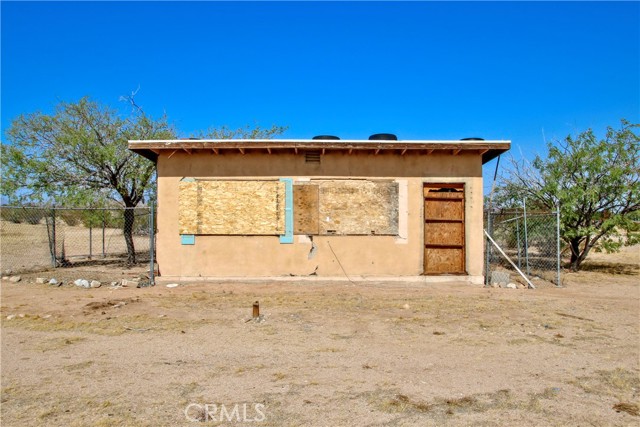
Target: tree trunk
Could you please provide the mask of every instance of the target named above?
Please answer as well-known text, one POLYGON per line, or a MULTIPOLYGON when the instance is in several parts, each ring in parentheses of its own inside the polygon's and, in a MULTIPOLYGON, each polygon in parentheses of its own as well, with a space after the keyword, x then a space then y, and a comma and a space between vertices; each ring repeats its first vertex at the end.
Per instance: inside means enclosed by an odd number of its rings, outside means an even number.
POLYGON ((127 248, 127 264, 131 265, 135 264, 136 260, 136 256, 133 238, 133 232, 135 217, 135 213, 133 208, 127 207, 124 211, 124 222, 123 233, 125 240, 127 248))
POLYGON ((581 238, 575 238, 570 240, 571 255, 570 262, 570 267, 573 272, 578 271, 581 262, 580 251, 580 244, 581 238))

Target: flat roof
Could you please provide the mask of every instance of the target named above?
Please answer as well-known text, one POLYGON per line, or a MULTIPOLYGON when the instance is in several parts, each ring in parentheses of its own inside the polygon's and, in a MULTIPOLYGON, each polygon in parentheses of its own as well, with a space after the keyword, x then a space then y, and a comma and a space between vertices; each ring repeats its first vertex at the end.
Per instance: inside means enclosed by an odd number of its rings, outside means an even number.
POLYGON ((228 152, 239 152, 243 154, 250 152, 267 152, 271 154, 279 152, 293 152, 297 154, 301 151, 310 150, 319 150, 324 154, 328 152, 345 151, 349 153, 366 151, 378 154, 382 152, 390 152, 402 155, 428 155, 436 151, 448 151, 454 155, 464 152, 471 151, 481 155, 483 164, 509 150, 511 142, 506 140, 355 140, 288 139, 178 139, 174 140, 128 140, 128 149, 155 162, 162 151, 184 151, 190 154, 199 151, 208 151, 218 155, 228 152))

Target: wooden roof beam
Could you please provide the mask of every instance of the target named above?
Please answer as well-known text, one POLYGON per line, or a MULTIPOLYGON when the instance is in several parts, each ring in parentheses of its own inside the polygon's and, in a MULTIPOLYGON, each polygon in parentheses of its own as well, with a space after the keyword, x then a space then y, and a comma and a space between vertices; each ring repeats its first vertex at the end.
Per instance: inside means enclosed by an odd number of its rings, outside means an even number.
POLYGON ((454 156, 458 154, 462 151, 459 147, 458 149, 456 149, 452 150, 452 153, 454 156))
POLYGON ((217 148, 213 148, 213 146, 211 149, 213 153, 215 153, 217 156, 219 153, 219 152, 217 148))
POLYGON ((479 154, 482 156, 483 155, 489 151, 488 149, 481 149, 480 151, 479 149, 479 154))
POLYGON ((401 156, 405 155, 406 151, 407 153, 407 148, 404 148, 401 153, 401 156))
POLYGON ((192 150, 189 148, 187 148, 183 147, 182 149, 189 154, 192 154, 192 150))
POLYGON ((270 156, 272 153, 271 148, 267 147, 267 151, 270 156))
POLYGON ((374 155, 378 155, 378 154, 380 151, 380 149, 376 149, 374 155))
POLYGON ((239 150, 242 155, 246 154, 245 153, 245 152, 244 148, 238 147, 239 150))
POLYGON ((173 152, 169 155, 167 159, 169 159, 179 150, 175 149, 177 150, 173 150, 173 152))

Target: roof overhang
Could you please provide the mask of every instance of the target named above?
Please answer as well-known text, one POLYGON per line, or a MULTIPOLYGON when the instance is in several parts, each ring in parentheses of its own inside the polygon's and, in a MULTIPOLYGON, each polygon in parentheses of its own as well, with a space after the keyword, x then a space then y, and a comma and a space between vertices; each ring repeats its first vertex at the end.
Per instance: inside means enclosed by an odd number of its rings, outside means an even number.
POLYGON ((511 143, 506 140, 467 141, 453 140, 399 140, 395 141, 365 140, 313 140, 291 139, 271 139, 267 140, 255 139, 179 139, 177 140, 129 140, 128 145, 130 150, 155 162, 162 151, 172 153, 183 151, 191 154, 195 152, 205 151, 218 155, 228 152, 232 152, 245 154, 249 152, 262 152, 273 154, 280 152, 292 152, 297 153, 310 150, 321 151, 323 155, 328 152, 346 152, 350 154, 355 152, 386 153, 394 153, 400 155, 428 155, 435 152, 447 152, 454 155, 469 152, 481 155, 483 164, 488 162, 503 153, 509 150, 511 143))

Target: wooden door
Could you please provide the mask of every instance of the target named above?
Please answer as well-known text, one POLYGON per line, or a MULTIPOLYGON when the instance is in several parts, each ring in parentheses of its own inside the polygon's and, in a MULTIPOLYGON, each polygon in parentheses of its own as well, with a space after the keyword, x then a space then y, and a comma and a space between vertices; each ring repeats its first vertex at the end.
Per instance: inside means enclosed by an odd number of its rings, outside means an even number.
POLYGON ((429 275, 456 274, 466 274, 465 261, 464 194, 464 184, 424 184, 424 191, 424 274, 429 275))

